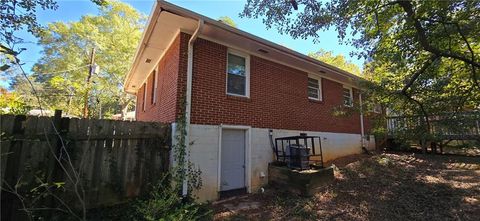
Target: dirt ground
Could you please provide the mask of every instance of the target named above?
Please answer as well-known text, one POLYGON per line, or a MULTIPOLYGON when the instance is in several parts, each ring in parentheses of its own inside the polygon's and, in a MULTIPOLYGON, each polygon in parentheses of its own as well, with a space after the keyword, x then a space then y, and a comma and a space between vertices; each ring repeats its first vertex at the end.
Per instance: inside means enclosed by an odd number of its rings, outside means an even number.
POLYGON ((276 190, 266 187, 264 193, 252 194, 214 203, 215 220, 479 220, 480 214, 480 157, 386 153, 375 155, 357 155, 339 159, 329 163, 335 164, 335 181, 325 187, 313 197, 300 197, 281 190, 276 190))

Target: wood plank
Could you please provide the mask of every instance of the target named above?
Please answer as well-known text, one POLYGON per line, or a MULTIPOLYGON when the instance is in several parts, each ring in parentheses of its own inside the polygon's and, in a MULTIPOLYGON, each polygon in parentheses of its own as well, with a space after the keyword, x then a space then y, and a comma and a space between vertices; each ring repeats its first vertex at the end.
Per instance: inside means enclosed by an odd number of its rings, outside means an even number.
MULTIPOLYGON (((4 178, 2 181, 1 199, 2 207, 2 212, 1 216, 2 220, 20 220, 26 217, 22 217, 23 213, 19 213, 16 208, 20 208, 20 203, 16 196, 8 192, 3 189, 4 188, 8 190, 14 188, 20 176, 18 176, 20 167, 24 165, 20 165, 20 161, 22 154, 23 141, 12 141, 10 147, 9 152, 12 153, 7 155, 7 161, 5 173, 4 178)), ((17 115, 14 119, 12 134, 24 134, 24 128, 23 124, 27 117, 23 115, 17 115)))
MULTIPOLYGON (((81 175, 82 181, 85 185, 88 207, 103 205, 112 205, 130 197, 146 192, 150 183, 159 179, 164 171, 168 169, 169 156, 168 151, 165 147, 170 145, 170 125, 156 122, 133 122, 91 119, 62 118, 57 121, 67 152, 63 152, 61 156, 70 174, 73 169, 67 164, 66 153, 70 155, 74 168, 81 175)), ((17 124, 17 133, 13 129, 13 125, 18 116, 8 115, 0 115, 1 119, 2 141, 2 154, 9 153, 11 145, 22 146, 14 150, 19 152, 14 160, 10 160, 12 156, 2 155, 2 176, 6 175, 6 170, 10 171, 12 179, 30 174, 29 182, 33 180, 32 172, 37 168, 45 169, 46 175, 45 181, 56 182, 68 181, 64 186, 70 193, 74 185, 63 176, 49 173, 55 170, 61 174, 66 173, 57 164, 54 155, 58 137, 52 128, 52 117, 25 117, 25 123, 17 124), (11 141, 4 138, 6 134, 13 135, 11 141), (8 163, 16 163, 15 170, 7 169, 14 167, 8 163), (3 146, 9 144, 8 149, 3 146)), ((6 199, 2 196, 2 202, 6 199)))
POLYGON ((9 154, 11 154, 10 150, 11 140, 10 138, 12 134, 13 127, 15 116, 13 115, 0 115, 0 149, 1 165, 0 163, 1 169, 0 171, 1 175, 1 179, 4 180, 5 171, 8 157, 9 154))

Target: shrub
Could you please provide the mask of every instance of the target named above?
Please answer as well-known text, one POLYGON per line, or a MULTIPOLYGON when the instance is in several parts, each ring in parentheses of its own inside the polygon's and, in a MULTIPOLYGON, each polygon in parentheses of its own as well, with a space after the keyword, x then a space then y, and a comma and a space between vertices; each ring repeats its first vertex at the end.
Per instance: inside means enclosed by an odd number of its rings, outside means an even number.
POLYGON ((143 200, 139 200, 138 205, 136 206, 138 214, 140 215, 142 219, 150 221, 171 220, 211 220, 212 212, 207 204, 196 203, 193 198, 189 196, 185 198, 182 197, 179 191, 182 184, 173 184, 169 182, 171 176, 165 175, 153 188, 148 198, 143 200))

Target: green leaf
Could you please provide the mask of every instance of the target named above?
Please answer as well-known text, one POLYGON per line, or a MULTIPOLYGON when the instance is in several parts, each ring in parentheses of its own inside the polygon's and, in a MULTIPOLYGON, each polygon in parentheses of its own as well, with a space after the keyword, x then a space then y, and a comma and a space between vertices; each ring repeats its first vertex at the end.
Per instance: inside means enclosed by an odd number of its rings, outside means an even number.
POLYGON ((65 182, 55 182, 53 183, 54 185, 57 189, 63 187, 65 184, 65 182))

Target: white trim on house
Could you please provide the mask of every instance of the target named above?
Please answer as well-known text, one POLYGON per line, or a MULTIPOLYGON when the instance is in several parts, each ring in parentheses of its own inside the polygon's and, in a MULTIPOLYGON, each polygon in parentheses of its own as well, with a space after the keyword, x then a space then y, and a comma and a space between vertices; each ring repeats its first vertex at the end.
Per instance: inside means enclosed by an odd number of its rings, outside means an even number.
POLYGON ((158 73, 159 71, 158 62, 154 70, 155 74, 154 72, 154 89, 152 97, 153 101, 153 102, 151 103, 156 104, 157 98, 158 81, 159 80, 158 77, 158 73))
POLYGON ((142 108, 145 113, 146 110, 146 106, 147 102, 146 104, 147 100, 146 101, 147 97, 147 89, 148 81, 144 82, 146 83, 143 83, 145 87, 144 86, 143 97, 142 108))
POLYGON ((352 87, 344 85, 343 84, 343 89, 347 89, 349 90, 350 98, 350 103, 348 106, 345 102, 345 97, 344 92, 342 89, 342 94, 343 102, 344 106, 351 107, 353 107, 354 102, 353 91, 352 87))
MULTIPOLYGON (((156 60, 155 66, 148 72, 146 73, 149 73, 144 79, 141 83, 140 85, 143 85, 147 80, 152 71, 156 68, 157 68, 158 64, 165 55, 165 54, 171 47, 175 40, 179 35, 182 31, 179 29, 177 29, 176 33, 175 33, 173 38, 171 39, 166 48, 161 54, 158 60, 156 60)), ((127 82, 126 80, 124 84, 126 83, 127 82)), ((135 90, 138 91, 138 88, 135 90)), ((127 92, 128 94, 128 91, 127 92)))
MULTIPOLYGON (((147 46, 144 42, 149 40, 151 35, 153 31, 153 29, 158 21, 158 17, 160 16, 161 11, 159 12, 156 11, 158 4, 156 0, 154 4, 155 5, 153 5, 149 16, 146 24, 147 24, 142 34, 141 40, 137 47, 135 51, 135 57, 134 55, 132 62, 131 60, 131 65, 127 74, 124 81, 124 90, 128 92, 128 86, 129 86, 132 75, 136 70, 138 62, 139 62, 140 54, 144 51, 147 46)), ((143 86, 143 81, 140 85, 140 88, 142 84, 143 86)), ((136 88, 135 91, 138 91, 138 88, 136 88)))
MULTIPOLYGON (((130 93, 134 92, 134 86, 140 82, 142 77, 142 73, 145 73, 145 67, 138 67, 146 64, 139 62, 146 57, 149 56, 157 50, 165 50, 165 45, 155 44, 161 36, 171 36, 171 33, 180 29, 187 30, 191 33, 196 27, 196 20, 201 19, 205 20, 206 32, 203 34, 217 39, 237 45, 237 47, 243 48, 252 55, 258 55, 260 49, 266 49, 268 54, 260 57, 264 58, 268 56, 276 59, 280 59, 278 63, 287 63, 292 67, 298 69, 305 69, 307 73, 311 72, 315 73, 319 72, 329 78, 338 79, 335 80, 356 87, 358 82, 362 78, 340 69, 270 41, 256 36, 244 31, 231 27, 215 20, 186 9, 164 1, 157 1, 154 6, 141 41, 141 43, 137 49, 132 66, 127 75, 125 83, 125 90, 130 93), (158 31, 161 25, 162 31, 158 31)), ((150 68, 150 65, 145 66, 150 68)))
MULTIPOLYGON (((317 80, 318 84, 317 93, 318 98, 310 97, 308 94, 308 99, 319 101, 323 101, 323 93, 322 82, 322 78, 316 75, 308 73, 308 78, 314 79, 317 80)), ((312 87, 307 85, 307 90, 312 87)))
MULTIPOLYGON (((190 38, 188 42, 187 51, 187 77, 186 81, 185 112, 185 132, 184 145, 189 148, 190 145, 190 131, 191 109, 192 83, 193 81, 193 66, 194 44, 200 32, 201 34, 204 24, 203 19, 199 19, 198 22, 197 27, 194 33, 190 38)), ((182 195, 185 196, 188 194, 188 177, 184 177, 182 195)), ((185 155, 185 159, 188 163, 190 155, 188 150, 185 155)), ((187 165, 185 165, 185 170, 187 170, 187 165)))
POLYGON ((251 186, 251 144, 251 126, 235 125, 227 125, 221 124, 218 128, 218 135, 219 133, 218 142, 218 153, 217 158, 218 162, 217 171, 217 191, 220 192, 221 190, 221 158, 222 152, 221 154, 222 146, 222 129, 230 129, 245 130, 245 186, 249 194, 252 191, 251 186))
POLYGON ((226 73, 225 84, 226 88, 225 91, 227 95, 243 97, 249 98, 250 96, 250 55, 247 53, 242 52, 234 49, 228 48, 226 61, 227 61, 225 73, 226 73), (228 55, 230 54, 245 58, 245 95, 230 93, 228 91, 228 55))
POLYGON ((337 74, 342 75, 349 78, 358 79, 363 79, 360 77, 352 74, 346 71, 334 66, 313 58, 309 57, 294 50, 290 49, 286 47, 254 35, 252 34, 230 26, 214 19, 212 19, 187 9, 178 6, 172 3, 164 1, 159 2, 161 8, 165 9, 180 16, 196 20, 200 18, 204 20, 207 25, 212 25, 219 28, 242 37, 248 40, 254 41, 276 50, 282 53, 313 63, 320 66, 324 69, 328 69, 337 74))
POLYGON ((365 138, 364 121, 363 108, 362 93, 359 93, 359 100, 360 114, 360 118, 361 136, 361 142, 362 148, 365 148, 365 138))

